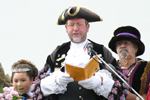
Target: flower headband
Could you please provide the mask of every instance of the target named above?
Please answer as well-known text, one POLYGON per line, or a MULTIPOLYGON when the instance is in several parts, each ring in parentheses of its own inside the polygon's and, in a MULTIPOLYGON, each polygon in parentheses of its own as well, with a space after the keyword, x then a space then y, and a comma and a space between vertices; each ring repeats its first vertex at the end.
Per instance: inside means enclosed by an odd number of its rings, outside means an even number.
POLYGON ((30 71, 30 69, 28 68, 16 68, 11 71, 13 72, 23 72, 30 71))

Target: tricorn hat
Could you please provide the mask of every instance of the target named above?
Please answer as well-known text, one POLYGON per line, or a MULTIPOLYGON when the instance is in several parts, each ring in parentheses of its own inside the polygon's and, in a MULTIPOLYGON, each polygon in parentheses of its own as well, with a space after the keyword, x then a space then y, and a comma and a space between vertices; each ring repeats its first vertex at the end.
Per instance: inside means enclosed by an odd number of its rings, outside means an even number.
POLYGON ((122 40, 128 40, 136 44, 137 44, 138 48, 138 50, 136 54, 136 56, 142 55, 144 53, 145 49, 145 47, 143 43, 140 39, 141 39, 140 32, 135 27, 131 26, 122 26, 118 28, 114 31, 114 35, 111 39, 108 45, 110 49, 116 53, 117 53, 116 50, 116 42, 122 40))
POLYGON ((62 25, 66 24, 66 23, 68 19, 79 18, 83 18, 87 20, 89 22, 102 21, 103 19, 97 14, 93 12, 86 8, 78 6, 73 6, 75 7, 70 7, 64 11, 63 12, 59 17, 57 23, 58 25, 62 25))

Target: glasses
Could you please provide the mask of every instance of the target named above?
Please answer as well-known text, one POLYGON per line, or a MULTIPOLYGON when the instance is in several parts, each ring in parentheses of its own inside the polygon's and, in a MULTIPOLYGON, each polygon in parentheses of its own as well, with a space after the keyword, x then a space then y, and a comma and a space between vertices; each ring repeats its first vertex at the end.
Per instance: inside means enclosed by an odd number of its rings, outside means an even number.
POLYGON ((75 27, 75 25, 79 28, 80 27, 84 26, 86 24, 79 23, 78 24, 68 24, 68 27, 73 28, 75 27))
POLYGON ((123 44, 126 46, 130 45, 132 43, 129 41, 118 41, 116 44, 116 46, 121 46, 123 44))

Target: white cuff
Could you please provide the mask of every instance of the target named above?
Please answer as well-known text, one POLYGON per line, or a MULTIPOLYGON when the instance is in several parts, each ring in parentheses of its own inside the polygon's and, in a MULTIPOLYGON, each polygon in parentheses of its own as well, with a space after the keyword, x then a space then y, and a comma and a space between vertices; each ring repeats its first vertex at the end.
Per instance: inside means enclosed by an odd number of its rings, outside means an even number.
POLYGON ((94 90, 96 94, 100 96, 101 95, 105 97, 106 98, 108 98, 108 96, 112 89, 114 83, 114 79, 113 81, 111 74, 108 70, 99 70, 98 73, 97 71, 95 75, 99 75, 98 76, 103 78, 103 83, 102 81, 103 85, 100 85, 94 89, 92 90, 94 90))
POLYGON ((62 85, 58 85, 55 80, 56 80, 56 76, 58 75, 59 71, 57 71, 49 74, 51 75, 41 80, 41 85, 40 83, 41 89, 42 91, 44 96, 47 96, 51 94, 58 94, 63 93, 67 90, 66 86, 67 88, 67 85, 63 86, 62 85))

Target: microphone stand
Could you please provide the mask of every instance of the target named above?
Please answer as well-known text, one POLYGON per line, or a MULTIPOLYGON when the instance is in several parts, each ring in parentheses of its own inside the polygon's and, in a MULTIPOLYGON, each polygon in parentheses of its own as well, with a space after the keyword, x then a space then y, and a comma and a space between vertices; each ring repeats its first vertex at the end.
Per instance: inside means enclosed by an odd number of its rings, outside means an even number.
POLYGON ((104 64, 111 70, 114 74, 128 86, 141 100, 144 100, 144 98, 135 91, 123 78, 115 71, 114 70, 114 69, 110 67, 110 65, 105 62, 102 58, 98 56, 97 52, 95 52, 92 48, 91 53, 93 53, 93 55, 96 55, 101 62, 97 61, 100 63, 102 62, 104 64))

